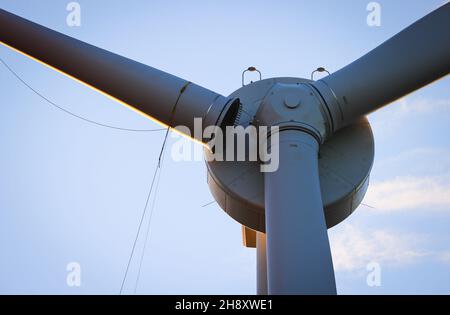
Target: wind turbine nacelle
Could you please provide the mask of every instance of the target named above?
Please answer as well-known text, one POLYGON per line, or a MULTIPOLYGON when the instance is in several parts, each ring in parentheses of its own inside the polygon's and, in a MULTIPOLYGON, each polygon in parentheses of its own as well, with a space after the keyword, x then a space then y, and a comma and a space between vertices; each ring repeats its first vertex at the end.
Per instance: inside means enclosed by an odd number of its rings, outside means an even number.
MULTIPOLYGON (((368 121, 365 117, 335 133, 321 144, 319 156, 319 169, 322 199, 327 226, 329 228, 339 223, 349 216, 360 204, 364 197, 369 183, 369 175, 374 161, 374 141, 372 131, 368 121)), ((264 174, 260 169, 261 162, 255 161, 217 161, 212 159, 210 150, 205 150, 209 187, 215 199, 223 210, 227 212, 231 217, 246 227, 256 231, 265 232, 265 221, 264 174)), ((260 81, 244 86, 229 96, 240 99, 241 105, 241 111, 237 118, 235 125, 247 126, 260 109, 263 100, 276 84, 290 85, 295 86, 310 84, 314 81, 296 78, 273 78, 260 81)))

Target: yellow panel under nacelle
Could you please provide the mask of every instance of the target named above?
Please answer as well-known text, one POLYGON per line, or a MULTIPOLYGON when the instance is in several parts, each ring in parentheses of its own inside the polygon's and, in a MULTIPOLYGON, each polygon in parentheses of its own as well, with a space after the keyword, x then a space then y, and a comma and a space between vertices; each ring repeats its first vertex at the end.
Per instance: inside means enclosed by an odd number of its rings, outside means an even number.
POLYGON ((242 228, 243 245, 246 247, 251 248, 256 248, 256 231, 247 227, 243 225, 242 228))

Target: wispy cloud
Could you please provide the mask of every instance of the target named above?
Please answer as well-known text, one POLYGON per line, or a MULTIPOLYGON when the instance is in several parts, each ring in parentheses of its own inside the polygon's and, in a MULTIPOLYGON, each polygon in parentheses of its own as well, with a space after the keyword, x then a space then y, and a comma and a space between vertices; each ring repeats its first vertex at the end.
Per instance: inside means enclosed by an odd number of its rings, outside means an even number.
POLYGON ((416 148, 402 152, 396 155, 384 159, 377 162, 379 168, 398 168, 405 165, 405 163, 415 165, 412 171, 417 172, 417 170, 421 171, 425 171, 428 173, 438 174, 445 170, 450 171, 450 149, 443 147, 416 147, 416 148))
POLYGON ((410 123, 411 119, 415 118, 421 121, 431 117, 437 117, 450 114, 450 99, 446 98, 437 99, 429 98, 416 98, 412 96, 408 96, 397 101, 377 111, 369 116, 369 119, 378 136, 387 135, 392 136, 392 133, 397 133, 399 127, 404 127, 404 123, 410 123))
POLYGON ((400 267, 422 262, 432 262, 450 265, 450 250, 446 249, 426 249, 434 246, 431 242, 434 236, 428 235, 422 235, 410 234, 383 229, 375 229, 371 230, 363 227, 358 227, 351 224, 345 223, 338 231, 330 232, 330 241, 335 271, 339 272, 354 271, 365 271, 367 264, 374 262, 378 263, 383 267, 400 267))
POLYGON ((330 238, 335 271, 346 271, 363 270, 369 262, 376 262, 382 265, 399 265, 410 264, 416 262, 423 257, 429 255, 427 252, 418 250, 412 246, 422 243, 422 238, 417 236, 407 235, 385 230, 375 230, 369 231, 366 229, 358 228, 350 224, 345 224, 342 229, 335 233, 331 233, 330 238))
POLYGON ((415 209, 428 211, 448 211, 450 214, 450 150, 444 147, 418 147, 377 161, 375 174, 384 179, 375 179, 371 181, 368 191, 363 202, 374 207, 373 211, 379 212, 409 210, 415 209))
POLYGON ((396 211, 416 209, 439 211, 446 211, 450 212, 450 173, 436 176, 423 176, 419 177, 411 176, 397 177, 383 181, 378 181, 371 183, 364 202, 374 207, 374 211, 396 211))
POLYGON ((398 105, 396 108, 396 112, 400 114, 417 113, 434 113, 439 112, 450 111, 450 100, 446 99, 435 99, 437 100, 429 99, 418 99, 410 100, 406 98, 398 100, 398 105))
MULTIPOLYGON (((428 214, 432 211, 438 211, 450 213, 450 152, 447 148, 422 147, 402 152, 378 162, 378 167, 384 174, 384 180, 372 180, 363 203, 375 207, 364 209, 365 213, 372 215, 377 214, 388 214, 401 211, 408 212, 414 210, 421 213, 428 214), (393 171, 400 176, 391 177, 393 171)), ((436 247, 436 242, 430 242, 436 237, 432 235, 423 235, 407 234, 399 231, 387 230, 382 227, 375 229, 343 223, 345 225, 330 233, 334 263, 336 271, 364 271, 369 262, 376 262, 383 266, 400 266, 416 263, 423 261, 450 264, 450 253, 448 249, 441 250, 431 249, 436 247)))
POLYGON ((446 251, 439 253, 437 256, 438 260, 442 262, 450 265, 450 251, 446 251))

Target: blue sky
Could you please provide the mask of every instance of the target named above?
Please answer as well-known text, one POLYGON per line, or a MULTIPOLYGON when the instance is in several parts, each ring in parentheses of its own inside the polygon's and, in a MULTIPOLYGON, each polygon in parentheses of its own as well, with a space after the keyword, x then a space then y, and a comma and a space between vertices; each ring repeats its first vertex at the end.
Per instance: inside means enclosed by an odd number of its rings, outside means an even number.
MULTIPOLYGON (((62 293, 67 294, 118 293, 158 156, 164 133, 133 133, 102 128, 73 118, 53 108, 22 85, 0 64, 0 143, 2 148, 0 158, 0 293, 62 293), (66 283, 66 265, 77 261, 81 267, 81 287, 69 287, 66 283)), ((405 1, 381 1, 382 17, 380 28, 366 25, 366 1, 266 1, 81 1, 82 26, 73 28, 66 26, 66 1, 0 0, 0 7, 56 30, 192 81, 225 95, 239 88, 241 71, 251 65, 258 66, 265 78, 280 76, 308 77, 313 69, 324 65, 331 73, 346 65, 440 5, 443 0, 405 1)), ((369 116, 376 141, 376 156, 369 190, 364 202, 374 208, 362 206, 343 223, 329 230, 339 294, 450 293, 450 142, 448 138, 450 118, 450 79, 447 77, 369 116), (366 266, 371 261, 381 265, 381 287, 368 287, 366 266)), ((202 162, 174 162, 168 153, 165 160, 151 224, 151 230, 137 292, 145 294, 253 294, 255 290, 255 250, 242 247, 241 226, 227 216, 216 204, 202 207, 213 199, 206 184, 206 168, 202 162)), ((158 126, 124 107, 2 46, 0 56, 34 88, 58 104, 89 119, 124 127, 150 129, 158 126)), ((139 263, 134 259, 124 292, 132 292, 139 263)), ((136 251, 138 259, 144 246, 141 237, 136 251)), ((169 138, 168 151, 176 139, 169 138)))

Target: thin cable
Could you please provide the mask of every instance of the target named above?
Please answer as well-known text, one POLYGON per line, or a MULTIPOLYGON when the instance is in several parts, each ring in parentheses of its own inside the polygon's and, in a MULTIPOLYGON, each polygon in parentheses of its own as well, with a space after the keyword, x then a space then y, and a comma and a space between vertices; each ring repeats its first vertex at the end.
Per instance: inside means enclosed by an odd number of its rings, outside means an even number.
POLYGON ((155 170, 151 184, 147 197, 143 212, 139 223, 138 229, 133 245, 129 258, 126 269, 125 274, 122 281, 120 291, 120 296, 122 294, 124 286, 128 273, 129 269, 135 249, 138 238, 142 225, 143 221, 149 201, 157 173, 158 167, 155 170))
POLYGON ((97 122, 87 118, 78 115, 58 105, 52 101, 36 90, 18 75, 1 57, 0 61, 13 76, 14 76, 25 86, 38 96, 54 107, 62 111, 67 114, 76 118, 95 125, 107 128, 124 131, 135 132, 154 132, 166 130, 166 128, 152 129, 138 129, 124 128, 97 122))
POLYGON ((376 209, 376 208, 367 204, 363 203, 360 204, 369 208, 376 209))
POLYGON ((155 169, 150 187, 149 191, 148 192, 145 204, 141 217, 135 239, 132 248, 129 258, 124 276, 122 282, 119 295, 120 294, 121 295, 123 291, 124 286, 129 270, 136 246, 140 233, 144 219, 144 218, 146 214, 148 205, 155 182, 156 177, 159 169, 160 169, 161 165, 161 157, 164 151, 167 140, 168 132, 167 132, 165 137, 163 143, 161 150, 160 157, 158 161, 157 167, 155 169))
POLYGON ((164 151, 164 149, 166 145, 170 128, 167 128, 167 129, 164 140, 162 145, 162 149, 159 156, 158 161, 158 168, 162 167, 161 166, 161 163, 164 151))
POLYGON ((152 204, 150 210, 149 217, 144 244, 141 254, 138 271, 137 276, 135 282, 134 290, 133 294, 135 295, 136 294, 138 285, 140 278, 142 267, 146 251, 147 245, 149 242, 150 235, 153 215, 157 197, 162 169, 165 153, 165 151, 163 157, 163 158, 160 164, 160 167, 157 178, 156 183, 155 191, 154 191, 152 204))
POLYGON ((206 204, 202 205, 202 208, 206 207, 215 203, 217 202, 214 200, 206 204))
MULTIPOLYGON (((162 158, 164 153, 165 145, 166 145, 169 133, 171 127, 169 126, 166 131, 160 154, 159 153, 158 163, 154 173, 150 189, 148 194, 143 212, 141 218, 133 245, 129 260, 128 261, 126 271, 121 285, 120 294, 122 294, 123 289, 129 269, 134 253, 136 245, 140 232, 142 225, 146 212, 151 194, 155 181, 156 176, 158 171, 161 167, 162 158)), ((179 94, 176 100, 172 109, 172 120, 179 102, 183 93, 185 92, 187 88, 192 82, 186 82, 186 84, 180 89, 179 94)))

